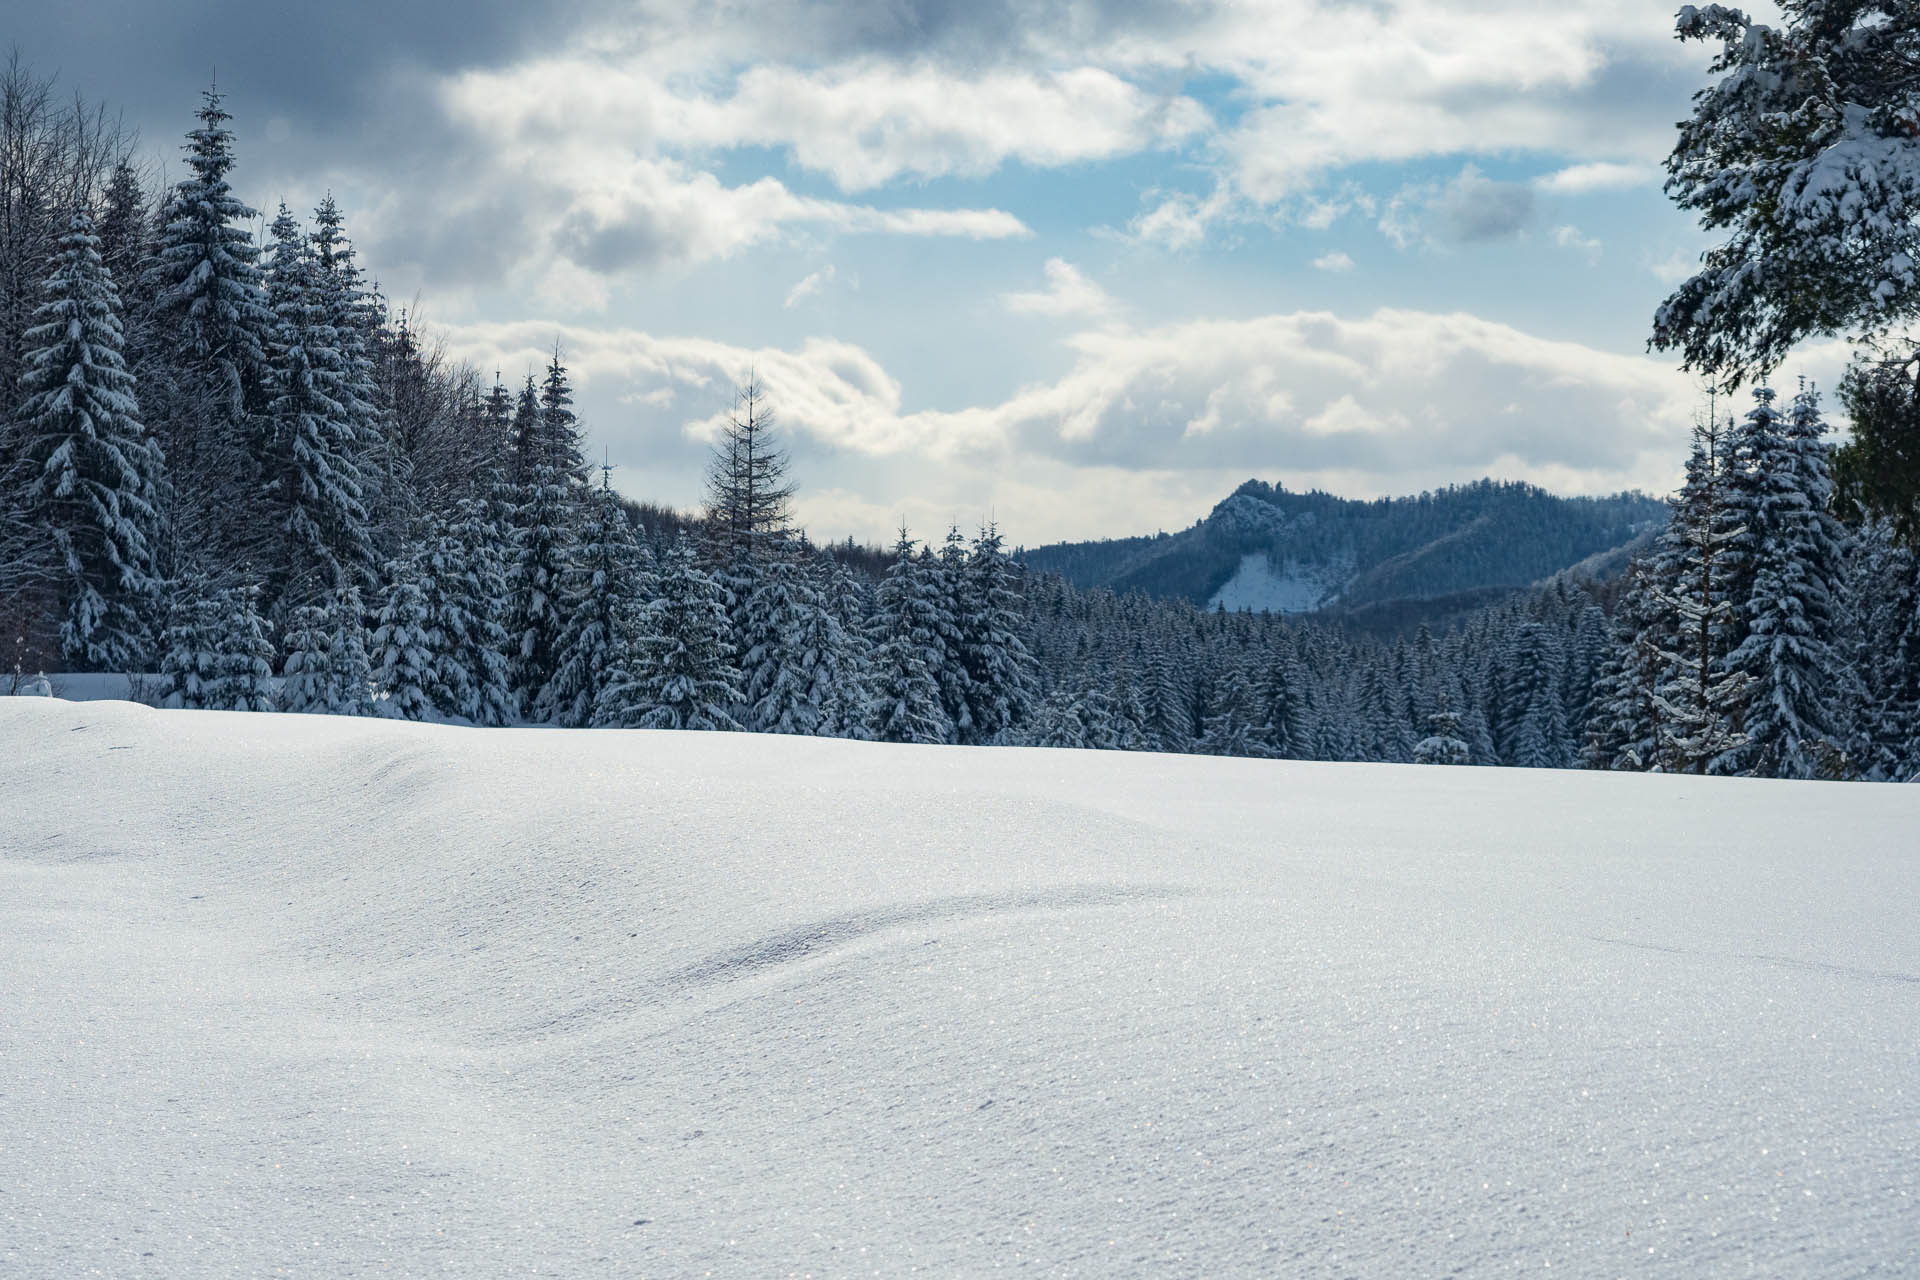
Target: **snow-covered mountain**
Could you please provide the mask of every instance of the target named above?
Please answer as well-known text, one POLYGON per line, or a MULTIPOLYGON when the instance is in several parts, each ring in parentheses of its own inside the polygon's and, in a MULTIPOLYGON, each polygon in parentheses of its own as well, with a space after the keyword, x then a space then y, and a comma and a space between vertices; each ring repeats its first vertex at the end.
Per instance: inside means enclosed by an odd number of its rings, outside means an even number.
POLYGON ((1902 1275, 1919 1272, 1920 789, 1636 775, 1319 764, 1126 753, 920 747, 714 733, 465 729, 320 716, 153 711, 129 703, 0 699, 0 1275, 972 1275, 1019 1267, 1040 1275, 1571 1276, 1902 1275))
POLYGON ((1666 504, 1635 493, 1596 498, 1564 498, 1528 485, 1484 481, 1406 498, 1357 502, 1318 492, 1300 494, 1250 479, 1192 527, 1177 534, 1042 547, 1023 552, 1030 567, 1060 574, 1076 585, 1188 598, 1205 605, 1296 613, 1529 586, 1582 562, 1610 565, 1612 554, 1665 519, 1666 504))

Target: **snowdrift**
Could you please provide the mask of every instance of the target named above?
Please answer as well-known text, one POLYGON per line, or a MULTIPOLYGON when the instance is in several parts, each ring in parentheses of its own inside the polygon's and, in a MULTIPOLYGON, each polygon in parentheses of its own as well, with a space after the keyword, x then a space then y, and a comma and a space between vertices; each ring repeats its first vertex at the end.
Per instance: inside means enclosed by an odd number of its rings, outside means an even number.
POLYGON ((1065 1275, 1490 1275, 1522 1268, 1594 1276, 1902 1275, 1920 1264, 1920 788, 872 745, 712 733, 505 731, 14 698, 0 701, 0 1268, 5 1276, 975 1274, 1002 1267, 1065 1275))

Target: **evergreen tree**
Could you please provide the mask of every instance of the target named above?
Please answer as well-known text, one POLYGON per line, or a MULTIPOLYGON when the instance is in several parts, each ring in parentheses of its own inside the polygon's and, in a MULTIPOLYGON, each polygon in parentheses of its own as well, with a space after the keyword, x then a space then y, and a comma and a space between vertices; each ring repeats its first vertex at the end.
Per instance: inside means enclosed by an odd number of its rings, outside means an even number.
POLYGON ((430 612, 418 565, 409 560, 395 560, 387 568, 387 597, 372 638, 374 681, 385 696, 378 706, 383 716, 417 721, 426 717, 434 705, 430 692, 440 681, 429 624, 430 612))
POLYGON ((945 657, 940 637, 942 605, 939 588, 927 570, 931 561, 914 555, 914 543, 903 526, 894 550, 894 560, 877 593, 876 612, 871 624, 873 687, 872 729, 880 741, 911 743, 947 742, 951 739, 952 725, 945 712, 935 665, 945 657))
POLYGON ((373 556, 363 484, 355 455, 361 440, 349 406, 354 402, 336 331, 327 314, 327 294, 297 223, 283 204, 272 227, 274 246, 268 294, 276 319, 268 344, 268 430, 259 458, 271 507, 285 540, 274 579, 278 589, 301 601, 317 598, 341 580, 368 582, 373 556))
POLYGON ((1746 675, 1722 671, 1727 632, 1736 614, 1727 587, 1728 546, 1745 533, 1727 499, 1723 436, 1712 418, 1697 429, 1684 487, 1674 502, 1673 516, 1661 547, 1671 574, 1651 590, 1654 600, 1667 612, 1676 648, 1660 655, 1664 676, 1652 699, 1661 719, 1661 767, 1672 772, 1706 772, 1713 761, 1744 742, 1740 726, 1746 695, 1746 675))
POLYGON ((1654 767, 1660 756, 1660 713, 1654 699, 1667 665, 1665 655, 1671 642, 1665 617, 1653 594, 1646 562, 1636 559, 1628 568, 1626 589, 1610 626, 1610 641, 1593 687, 1581 756, 1585 768, 1640 771, 1654 767))
POLYGON ((593 502, 593 519, 584 532, 584 541, 562 584, 566 621, 556 640, 556 670, 535 701, 533 719, 568 727, 585 727, 592 721, 595 703, 613 660, 622 615, 649 585, 641 576, 638 544, 609 482, 604 481, 593 502))
POLYGON ((268 639, 266 621, 259 609, 260 588, 250 583, 222 591, 217 598, 219 620, 217 633, 213 639, 214 677, 205 690, 207 708, 240 711, 273 711, 276 703, 273 674, 275 651, 268 639))
POLYGON ((440 652, 441 681, 432 692, 437 707, 446 715, 461 717, 481 726, 502 726, 514 718, 507 655, 508 636, 501 619, 507 593, 505 569, 501 561, 501 532, 490 517, 488 503, 476 497, 459 501, 452 521, 442 526, 427 557, 430 627, 443 636, 440 652))
MULTIPOLYGON (((311 246, 310 292, 325 325, 331 330, 335 398, 341 410, 343 451, 360 486, 360 504, 372 524, 372 515, 384 502, 378 482, 387 469, 384 457, 387 440, 381 417, 375 337, 382 322, 382 306, 368 288, 356 260, 355 250, 345 233, 343 216, 330 192, 315 210, 311 246)), ((363 582, 372 582, 372 562, 358 566, 363 582)))
POLYGON ((990 524, 978 533, 963 564, 949 571, 962 585, 957 593, 958 663, 965 676, 964 693, 968 714, 968 741, 991 742, 1020 726, 1032 713, 1036 700, 1035 664, 1020 634, 1025 629, 1018 567, 1003 553, 1003 541, 996 526, 990 524))
POLYGON ((1820 743, 1834 743, 1840 735, 1832 704, 1839 664, 1829 642, 1835 631, 1834 588, 1842 568, 1844 534, 1828 511, 1832 482, 1817 394, 1803 387, 1783 428, 1771 413, 1765 429, 1753 432, 1746 462, 1751 498, 1742 514, 1747 526, 1738 612, 1743 634, 1724 661, 1723 670, 1743 677, 1747 687, 1744 742, 1713 762, 1714 771, 1800 778, 1814 777, 1820 743))
POLYGON ((160 674, 168 689, 165 705, 187 709, 205 709, 217 706, 218 684, 221 678, 221 650, 226 619, 223 603, 204 574, 188 571, 169 584, 168 620, 163 639, 160 674))
POLYGON ((767 563, 745 608, 742 642, 746 727, 759 732, 814 734, 826 732, 835 681, 847 678, 847 638, 830 609, 821 601, 798 563, 788 558, 767 563))
POLYGON ((1462 717, 1443 700, 1442 707, 1427 718, 1429 734, 1414 746, 1413 762, 1425 765, 1468 765, 1471 760, 1471 750, 1462 736, 1462 717))
POLYGON ((367 715, 374 713, 372 664, 367 649, 366 611, 358 586, 343 584, 335 589, 327 604, 328 613, 330 670, 333 679, 328 710, 330 714, 367 715))
POLYGON ((658 599, 648 608, 629 607, 622 625, 628 641, 622 646, 597 698, 593 722, 599 726, 702 730, 739 730, 731 710, 739 701, 740 673, 735 665, 721 589, 697 564, 691 547, 684 537, 677 540, 660 571, 658 599))
POLYGON ((232 194, 228 178, 234 162, 229 119, 217 92, 208 91, 186 146, 189 173, 169 193, 162 209, 157 249, 144 283, 153 300, 148 320, 154 342, 165 344, 174 374, 157 418, 185 509, 175 514, 172 532, 188 546, 215 553, 245 525, 251 508, 242 491, 254 479, 247 454, 266 361, 265 339, 276 321, 266 302, 256 246, 246 225, 259 215, 232 194))
POLYGON ((1246 756, 1259 754, 1256 731, 1257 701, 1252 684, 1241 664, 1231 664, 1215 690, 1203 723, 1203 733, 1195 748, 1199 753, 1226 756, 1246 756))
POLYGON ((337 679, 333 664, 333 650, 329 611, 324 605, 308 604, 296 606, 290 611, 284 629, 280 705, 282 710, 292 713, 331 713, 334 708, 337 679))
POLYGON ((155 503, 163 465, 161 450, 141 425, 133 378, 124 365, 117 295, 86 212, 74 214, 27 341, 32 344, 22 382, 26 514, 49 530, 63 566, 60 638, 68 662, 80 670, 135 670, 143 662, 151 643, 145 616, 156 588, 153 540, 157 518, 155 503))

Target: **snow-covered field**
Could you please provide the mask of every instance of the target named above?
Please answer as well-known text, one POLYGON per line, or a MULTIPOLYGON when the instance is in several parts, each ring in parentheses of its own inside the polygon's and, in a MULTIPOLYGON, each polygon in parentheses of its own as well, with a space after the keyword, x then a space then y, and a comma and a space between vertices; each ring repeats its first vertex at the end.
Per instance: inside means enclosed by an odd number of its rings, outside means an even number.
POLYGON ((874 745, 714 734, 498 731, 8 698, 0 714, 0 1276, 979 1274, 1373 1276, 1891 1276, 1920 1274, 1920 788, 874 745))

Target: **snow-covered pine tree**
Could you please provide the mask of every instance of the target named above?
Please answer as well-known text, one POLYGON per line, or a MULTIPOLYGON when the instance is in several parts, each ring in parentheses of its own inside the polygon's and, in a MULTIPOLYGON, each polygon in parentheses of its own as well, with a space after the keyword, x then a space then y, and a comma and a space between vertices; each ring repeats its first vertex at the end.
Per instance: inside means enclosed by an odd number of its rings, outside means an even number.
POLYGON ((441 657, 443 679, 434 692, 441 711, 483 726, 502 726, 514 718, 507 657, 508 637, 501 619, 507 595, 500 531, 491 518, 489 502, 479 498, 462 498, 428 558, 430 625, 444 635, 441 657))
POLYGON ((336 588, 327 602, 329 637, 328 647, 333 681, 329 694, 331 714, 369 715, 374 713, 372 664, 367 649, 366 609, 358 587, 352 584, 344 584, 336 588))
POLYGON ((226 617, 222 602, 204 573, 188 570, 167 584, 167 623, 163 638, 159 672, 168 690, 164 705, 188 709, 212 708, 221 674, 220 650, 226 617))
POLYGON ((974 610, 972 577, 968 572, 968 557, 965 541, 957 526, 951 524, 937 557, 929 551, 926 571, 941 606, 937 618, 936 639, 941 655, 934 672, 940 684, 943 708, 954 727, 955 740, 963 742, 977 741, 971 705, 974 700, 967 663, 965 620, 974 610))
POLYGON ((952 571, 963 585, 958 594, 958 659, 967 679, 964 688, 969 716, 968 741, 986 743, 1016 729, 1031 715, 1037 700, 1035 664, 1021 636, 1025 629, 1019 569, 1003 551, 1003 539, 992 523, 978 532, 962 566, 952 571))
POLYGON ((584 727, 591 723, 596 702, 619 641, 620 619, 634 602, 647 596, 653 584, 642 579, 637 540, 606 476, 591 502, 591 515, 582 532, 582 541, 560 587, 565 622, 555 641, 555 670, 535 701, 532 719, 568 727, 584 727))
POLYGON ((866 619, 869 590, 850 570, 834 561, 819 557, 815 562, 814 587, 825 617, 814 621, 819 632, 811 639, 823 657, 817 673, 824 688, 820 734, 843 738, 868 739, 871 735, 873 692, 866 619), (837 639, 838 652, 831 647, 837 639))
POLYGON ((1545 623, 1523 620, 1512 631, 1506 662, 1508 693, 1503 762, 1511 766, 1527 768, 1564 768, 1570 763, 1570 740, 1559 688, 1562 656, 1557 636, 1545 623))
POLYGON ((149 421, 163 440, 179 497, 170 530, 184 552, 222 553, 221 543, 242 535, 249 520, 254 474, 249 464, 250 417, 259 407, 265 364, 265 339, 275 321, 265 298, 257 248, 246 225, 259 215, 232 194, 228 176, 233 166, 233 139, 220 94, 209 89, 185 148, 189 173, 170 190, 162 208, 157 248, 144 282, 153 302, 145 321, 152 341, 166 351, 171 373, 165 403, 148 405, 149 421))
POLYGON ((125 367, 116 287, 100 256, 88 213, 73 215, 32 327, 24 335, 30 345, 20 390, 27 517, 48 529, 62 562, 60 639, 66 660, 79 670, 139 670, 152 644, 147 619, 157 587, 154 559, 157 492, 163 481, 163 454, 141 423, 133 377, 125 367))
POLYGON ((1653 598, 1669 617, 1675 648, 1661 653, 1662 680, 1653 700, 1661 719, 1661 767, 1668 772, 1706 772, 1713 761, 1745 741, 1739 726, 1744 716, 1747 679, 1744 673, 1724 673, 1725 637, 1736 612, 1727 592, 1727 547, 1744 533, 1728 503, 1725 490, 1727 461, 1721 429, 1711 416, 1695 430, 1685 485, 1675 499, 1670 525, 1662 541, 1662 565, 1671 575, 1651 588, 1653 598))
POLYGON ((1257 734, 1258 700, 1251 681, 1242 663, 1232 662, 1215 686, 1203 724, 1203 733, 1194 748, 1197 753, 1226 756, 1248 756, 1261 754, 1257 734))
POLYGON ((1081 721, 1078 691, 1058 686, 1039 702, 1037 711, 1022 728, 1019 736, 1026 745, 1062 749, 1084 749, 1087 745, 1085 727, 1081 721))
POLYGON ((752 731, 811 735, 821 732, 831 691, 822 671, 823 664, 837 667, 846 642, 837 624, 797 562, 785 557, 764 564, 742 614, 741 636, 744 701, 742 723, 752 731))
POLYGON ((373 552, 361 473, 356 457, 361 435, 348 406, 353 400, 336 331, 327 314, 327 289, 317 286, 315 265, 302 231, 283 203, 271 228, 274 248, 268 279, 268 298, 276 319, 267 344, 268 413, 259 463, 272 515, 283 538, 269 582, 275 593, 303 603, 320 598, 338 581, 370 582, 373 552))
POLYGON ((945 655, 939 637, 943 604, 939 587, 927 570, 932 561, 914 554, 914 541, 903 526, 893 551, 894 559, 876 594, 876 612, 870 623, 873 688, 872 729, 877 740, 906 743, 950 742, 953 730, 945 712, 935 666, 945 655))
POLYGON ((429 692, 439 681, 434 640, 427 601, 418 564, 410 560, 395 560, 388 564, 386 598, 371 642, 375 684, 383 695, 378 707, 381 715, 419 721, 431 711, 433 703, 429 692))
MULTIPOLYGON (((311 237, 312 269, 309 287, 326 325, 330 326, 338 380, 334 391, 351 444, 347 451, 360 486, 360 498, 371 528, 374 512, 386 504, 378 482, 390 471, 384 456, 388 443, 380 405, 381 394, 377 384, 376 335, 384 319, 383 304, 373 296, 357 263, 355 250, 345 233, 343 216, 330 191, 315 210, 311 237)), ((372 562, 363 565, 363 582, 370 585, 375 574, 372 562)))
POLYGON ((1266 663, 1256 691, 1260 708, 1256 737, 1264 755, 1284 759, 1297 759, 1307 755, 1311 737, 1306 721, 1304 670, 1290 645, 1271 655, 1266 663))
POLYGON ((1845 533, 1828 511, 1833 483, 1817 393, 1803 386, 1784 425, 1770 412, 1764 429, 1749 432, 1749 448, 1743 455, 1749 499, 1741 513, 1747 525, 1736 606, 1742 637, 1726 656, 1722 670, 1743 675, 1748 685, 1743 731, 1746 741, 1712 763, 1714 772, 1802 778, 1814 777, 1822 743, 1835 744, 1842 737, 1833 702, 1842 665, 1831 647, 1836 628, 1834 589, 1843 569, 1845 533))
POLYGON ((1428 735, 1415 744, 1412 756, 1414 763, 1426 765, 1468 765, 1471 760, 1470 748, 1462 736, 1462 718, 1444 697, 1439 709, 1427 717, 1428 735))
POLYGON ((1671 644, 1670 627, 1652 592, 1647 561, 1636 558, 1627 569, 1626 586, 1610 625, 1609 642, 1591 693, 1581 756, 1582 766, 1593 769, 1643 771, 1657 763, 1660 751, 1660 713, 1653 699, 1666 667, 1665 653, 1671 644))
POLYGON ((332 640, 328 609, 321 604, 296 605, 289 611, 283 630, 283 657, 281 667, 280 708, 288 713, 326 713, 331 712, 336 678, 333 667, 332 640))
POLYGON ((593 723, 600 726, 701 730, 739 730, 732 713, 740 698, 740 675, 734 661, 721 588, 698 566, 691 543, 681 536, 666 557, 658 578, 658 597, 649 608, 629 607, 623 630, 631 637, 619 652, 596 701, 593 723))
POLYGON ((261 589, 251 581, 222 591, 217 600, 219 615, 218 632, 213 641, 214 675, 206 687, 204 705, 210 709, 265 712, 275 710, 276 694, 273 673, 275 651, 268 638, 266 621, 259 608, 261 589))
POLYGON ((575 554, 574 493, 565 473, 544 456, 536 460, 516 512, 515 551, 508 570, 509 626, 509 658, 513 691, 520 714, 531 715, 540 692, 552 678, 558 661, 558 647, 566 622, 563 588, 575 554))

